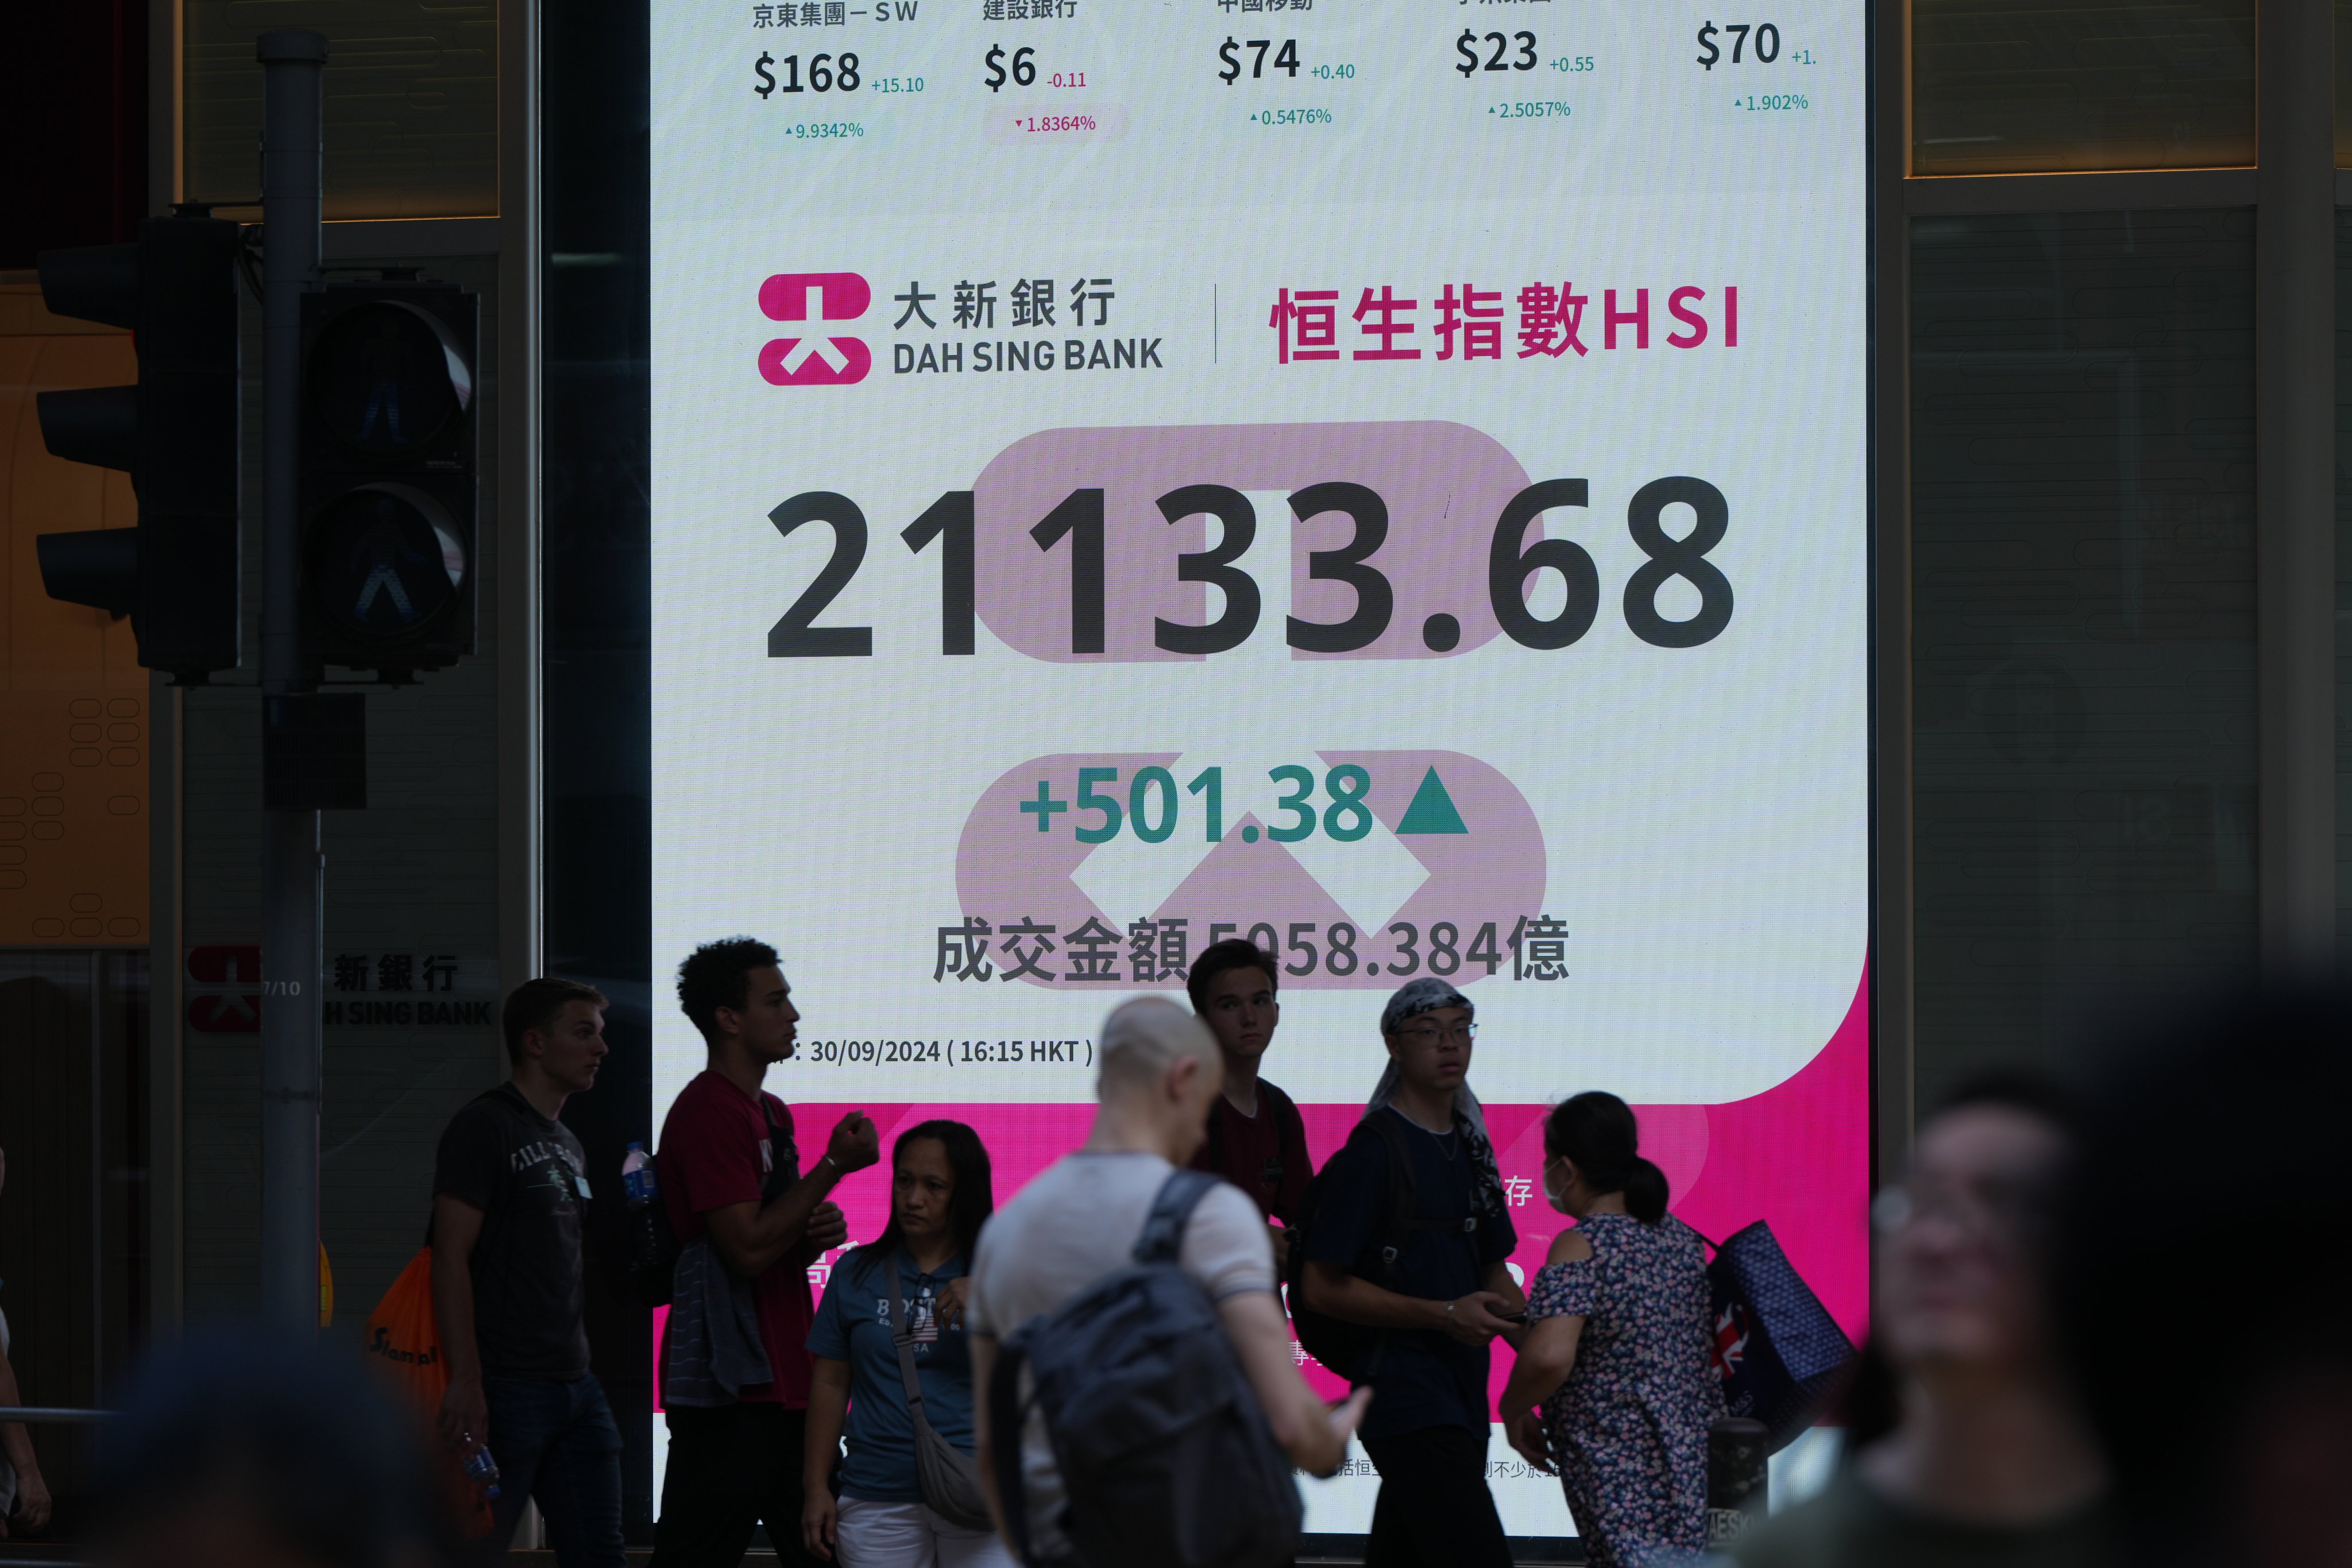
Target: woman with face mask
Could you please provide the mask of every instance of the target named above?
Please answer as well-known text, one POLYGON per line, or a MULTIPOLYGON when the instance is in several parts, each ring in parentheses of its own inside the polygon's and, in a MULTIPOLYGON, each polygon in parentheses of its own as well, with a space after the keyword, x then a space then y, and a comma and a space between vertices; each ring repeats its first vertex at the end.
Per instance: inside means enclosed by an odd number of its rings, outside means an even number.
POLYGON ((1538 1468, 1559 1473, 1589 1563, 1596 1568, 1632 1568, 1705 1552, 1707 1426, 1726 1411, 1708 1363, 1708 1289, 1702 1244, 1695 1233, 1666 1214, 1668 1186, 1658 1166, 1639 1156, 1637 1120, 1617 1096, 1593 1090, 1556 1106, 1545 1124, 1544 1193, 1554 1208, 1579 1222, 1558 1236, 1528 1291, 1528 1327, 1498 1408, 1512 1447, 1538 1468))

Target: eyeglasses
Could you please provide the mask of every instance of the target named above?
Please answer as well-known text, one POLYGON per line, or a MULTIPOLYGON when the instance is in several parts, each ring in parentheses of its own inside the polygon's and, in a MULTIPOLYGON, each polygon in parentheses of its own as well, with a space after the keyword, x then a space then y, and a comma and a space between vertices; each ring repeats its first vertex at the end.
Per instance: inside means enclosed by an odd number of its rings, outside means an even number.
POLYGON ((1476 1036, 1477 1025, 1474 1022, 1466 1022, 1442 1030, 1434 1026, 1400 1027, 1396 1032, 1401 1037, 1425 1045, 1443 1040, 1449 1043, 1470 1043, 1476 1036))
POLYGON ((1869 1212, 1874 1227, 1885 1236, 1900 1232, 1917 1220, 1940 1221, 1978 1240, 2011 1240, 2032 1232, 2045 1216, 2045 1199, 2039 1184, 2024 1178, 1985 1176, 1968 1182, 1915 1180, 1888 1186, 1875 1194, 1869 1212))

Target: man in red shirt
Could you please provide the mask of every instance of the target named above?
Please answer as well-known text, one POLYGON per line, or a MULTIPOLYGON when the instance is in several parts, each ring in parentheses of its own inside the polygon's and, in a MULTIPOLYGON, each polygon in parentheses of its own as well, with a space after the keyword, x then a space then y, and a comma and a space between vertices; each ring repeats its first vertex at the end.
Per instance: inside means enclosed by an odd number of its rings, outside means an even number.
MULTIPOLYGON (((761 1088, 767 1067, 793 1056, 798 1017, 772 947, 747 937, 704 944, 680 964, 677 984, 680 1005, 707 1041, 709 1065, 677 1096, 664 1123, 657 1162, 659 1189, 676 1235, 688 1247, 705 1236, 728 1270, 752 1282, 760 1341, 772 1380, 741 1384, 734 1401, 689 1408, 671 1401, 666 1414, 670 1440, 653 1563, 659 1568, 736 1567, 761 1521, 782 1559, 800 1561, 803 1424, 813 1366, 805 1347, 813 1315, 805 1268, 813 1258, 847 1240, 843 1213, 825 1196, 844 1175, 878 1161, 878 1131, 861 1111, 845 1114, 808 1173, 802 1175, 790 1110, 761 1088)), ((675 1313, 665 1327, 666 1338, 680 1325, 675 1313)))
MULTIPOLYGON (((1221 1174, 1251 1196, 1267 1218, 1293 1225, 1312 1171, 1299 1110, 1285 1090, 1260 1077, 1260 1065, 1279 1020, 1276 959, 1245 939, 1229 939, 1204 949, 1188 973, 1187 986, 1194 1011, 1216 1038, 1224 1068, 1223 1092, 1212 1108, 1207 1138, 1192 1160, 1193 1168, 1221 1174)), ((1277 1270, 1286 1263, 1287 1230, 1272 1228, 1277 1270)))

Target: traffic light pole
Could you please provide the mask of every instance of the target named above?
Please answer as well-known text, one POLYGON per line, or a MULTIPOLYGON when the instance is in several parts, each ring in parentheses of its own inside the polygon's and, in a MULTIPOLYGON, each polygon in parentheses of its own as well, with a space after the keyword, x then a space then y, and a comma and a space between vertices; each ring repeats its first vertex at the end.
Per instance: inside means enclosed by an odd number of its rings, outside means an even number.
MULTIPOLYGON (((259 34, 256 54, 266 74, 263 170, 265 237, 264 475, 264 588, 260 632, 264 707, 314 687, 301 640, 299 474, 302 297, 320 278, 322 205, 322 72, 327 56, 324 37, 313 32, 284 28, 259 34)), ((261 1304, 265 1315, 301 1332, 315 1332, 320 1309, 320 1148, 323 866, 319 810, 264 810, 264 994, 261 1012, 261 1304)))

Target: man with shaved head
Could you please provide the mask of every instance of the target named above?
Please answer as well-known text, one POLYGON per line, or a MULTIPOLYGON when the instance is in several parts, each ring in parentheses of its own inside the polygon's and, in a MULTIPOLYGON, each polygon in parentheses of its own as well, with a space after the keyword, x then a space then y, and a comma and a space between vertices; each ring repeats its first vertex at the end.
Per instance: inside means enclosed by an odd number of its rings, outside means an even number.
MULTIPOLYGON (((1161 1186, 1198 1149, 1223 1079, 1216 1039, 1198 1018, 1164 997, 1143 997, 1120 1005, 1107 1019, 1097 1042, 1098 1110, 1087 1144, 1040 1174, 995 1214, 982 1236, 972 1272, 969 1309, 976 1385, 987 1388, 997 1343, 1034 1318, 1054 1311, 1103 1276, 1126 1266, 1161 1186)), ((1211 1298, 1275 1436, 1297 1466, 1322 1475, 1337 1468, 1370 1391, 1329 1411, 1297 1372, 1276 1287, 1271 1243, 1255 1205, 1237 1188, 1223 1183, 1200 1199, 1186 1226, 1177 1260, 1211 1298)), ((1023 1434, 991 1435, 984 1398, 977 1406, 981 1476, 992 1491, 992 1442, 1021 1442, 1037 1561, 1074 1561, 1068 1542, 1055 1527, 1064 1492, 1041 1417, 1023 1434)))

